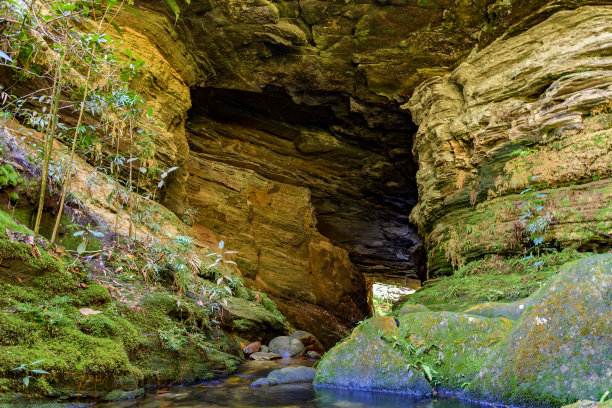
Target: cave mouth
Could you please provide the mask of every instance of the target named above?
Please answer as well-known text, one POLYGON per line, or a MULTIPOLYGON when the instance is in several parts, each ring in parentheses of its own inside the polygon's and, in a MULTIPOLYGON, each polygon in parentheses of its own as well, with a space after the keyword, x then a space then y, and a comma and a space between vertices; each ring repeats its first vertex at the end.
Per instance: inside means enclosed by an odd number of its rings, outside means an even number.
POLYGON ((374 102, 361 100, 345 93, 321 91, 293 91, 277 86, 268 86, 258 92, 208 87, 192 88, 192 108, 189 112, 186 127, 192 154, 204 154, 207 159, 250 168, 265 178, 309 189, 317 220, 317 230, 337 245, 346 249, 353 264, 357 266, 369 282, 380 282, 411 287, 424 278, 425 262, 424 250, 416 229, 409 221, 410 212, 419 199, 415 177, 417 168, 412 152, 413 137, 417 129, 409 113, 394 102, 387 99, 374 102), (301 167, 266 162, 265 158, 259 160, 237 159, 241 152, 225 150, 220 139, 233 137, 233 131, 248 132, 250 128, 266 136, 246 140, 247 144, 266 145, 266 149, 276 154, 297 157, 305 165, 301 167), (206 129, 207 144, 193 142, 202 135, 202 129, 206 129), (205 146, 216 146, 217 153, 206 153, 205 146))

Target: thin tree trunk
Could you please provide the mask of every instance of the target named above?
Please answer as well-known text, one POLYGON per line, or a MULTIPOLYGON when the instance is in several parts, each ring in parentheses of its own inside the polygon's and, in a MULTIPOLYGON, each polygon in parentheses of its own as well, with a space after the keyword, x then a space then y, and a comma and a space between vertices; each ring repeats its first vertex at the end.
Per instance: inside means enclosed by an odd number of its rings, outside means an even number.
POLYGON ((62 66, 64 62, 65 56, 62 54, 54 79, 53 104, 51 114, 51 124, 44 145, 44 153, 43 170, 38 209, 34 229, 34 234, 38 236, 39 232, 47 186, 47 181, 49 170, 49 166, 53 144, 54 136, 58 118, 59 103, 63 81, 62 72, 62 66))
POLYGON ((129 171, 129 187, 128 191, 129 209, 129 240, 131 245, 133 239, 133 226, 134 228, 133 219, 133 197, 132 193, 133 165, 132 166, 133 160, 133 128, 134 124, 132 119, 130 119, 130 130, 129 128, 130 136, 130 153, 129 166, 130 164, 129 171))
POLYGON ((89 64, 85 82, 85 86, 83 98, 75 131, 72 143, 71 152, 68 164, 67 175, 62 191, 59 206, 58 213, 51 238, 50 243, 53 244, 55 240, 60 223, 63 211, 63 208, 67 191, 70 185, 72 172, 72 165, 74 160, 76 144, 77 144, 79 130, 81 125, 84 113, 86 101, 89 89, 89 83, 92 70, 89 64))

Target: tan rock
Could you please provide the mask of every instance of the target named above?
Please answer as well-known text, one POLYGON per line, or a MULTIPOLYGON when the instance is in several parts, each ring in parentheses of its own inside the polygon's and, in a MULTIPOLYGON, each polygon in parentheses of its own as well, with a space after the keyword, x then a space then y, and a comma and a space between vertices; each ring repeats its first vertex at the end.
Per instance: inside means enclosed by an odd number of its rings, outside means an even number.
POLYGON ((585 7, 572 11, 560 11, 545 21, 521 34, 496 41, 488 47, 471 55, 452 74, 427 81, 420 85, 405 108, 409 108, 419 128, 414 145, 414 153, 418 160, 419 203, 410 216, 427 241, 432 270, 448 270, 450 264, 460 265, 474 253, 507 252, 518 248, 514 225, 521 213, 507 208, 519 199, 516 194, 531 186, 532 175, 549 187, 544 193, 557 197, 547 204, 548 212, 556 214, 555 223, 549 227, 546 239, 567 246, 581 247, 590 240, 595 246, 602 238, 596 233, 578 233, 590 228, 604 232, 612 227, 612 218, 604 212, 612 174, 612 154, 608 148, 612 140, 612 131, 586 118, 597 106, 604 105, 612 96, 612 60, 610 56, 612 34, 599 28, 612 25, 612 9, 605 7, 585 7), (563 187, 569 183, 602 192, 597 202, 579 203, 570 198, 567 206, 559 203, 575 193, 587 198, 576 188, 563 187), (464 230, 457 230, 462 224, 478 231, 479 239, 470 239, 464 230), (515 149, 535 150, 523 159, 511 154, 515 149), (579 224, 572 219, 572 210, 583 215, 579 224))

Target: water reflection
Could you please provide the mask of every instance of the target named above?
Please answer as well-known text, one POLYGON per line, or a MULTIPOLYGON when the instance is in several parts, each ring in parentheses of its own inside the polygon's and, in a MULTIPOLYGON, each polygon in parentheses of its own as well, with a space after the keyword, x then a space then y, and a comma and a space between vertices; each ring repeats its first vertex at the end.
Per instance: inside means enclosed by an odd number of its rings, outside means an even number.
POLYGON ((373 407, 382 408, 474 408, 478 406, 455 399, 436 399, 420 400, 407 395, 328 389, 314 389, 311 384, 291 384, 260 388, 251 388, 250 383, 261 377, 266 376, 271 370, 287 366, 312 365, 312 362, 304 359, 286 359, 270 362, 247 361, 236 374, 226 379, 213 381, 191 386, 172 387, 158 390, 139 400, 100 405, 104 408, 179 408, 186 407, 263 408, 297 408, 306 407, 369 408, 373 407))

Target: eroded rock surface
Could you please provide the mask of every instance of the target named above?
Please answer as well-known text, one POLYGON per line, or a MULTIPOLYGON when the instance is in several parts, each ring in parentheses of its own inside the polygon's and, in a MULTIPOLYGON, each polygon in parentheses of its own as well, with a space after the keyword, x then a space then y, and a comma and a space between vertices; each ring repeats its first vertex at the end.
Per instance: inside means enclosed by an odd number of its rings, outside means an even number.
POLYGON ((605 248, 610 245, 609 234, 612 228, 610 211, 612 163, 609 101, 612 96, 612 34, 605 28, 612 25, 612 10, 608 7, 585 7, 572 11, 560 11, 547 20, 517 36, 501 40, 470 56, 452 74, 431 79, 419 86, 407 105, 420 127, 415 137, 414 153, 418 160, 419 201, 410 218, 418 227, 427 244, 430 273, 445 273, 471 259, 490 253, 512 253, 536 236, 543 238, 545 243, 581 249, 605 248), (540 199, 527 199, 537 203, 528 222, 519 222, 524 212, 519 205, 539 189, 540 199))

